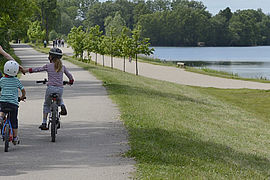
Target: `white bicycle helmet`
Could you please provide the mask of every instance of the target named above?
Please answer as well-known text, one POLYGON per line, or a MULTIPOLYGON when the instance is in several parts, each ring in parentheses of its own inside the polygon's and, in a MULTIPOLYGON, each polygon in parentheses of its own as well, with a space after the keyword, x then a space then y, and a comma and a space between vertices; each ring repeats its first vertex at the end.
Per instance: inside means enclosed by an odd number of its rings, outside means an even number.
POLYGON ((19 70, 19 65, 16 61, 12 60, 10 60, 6 62, 4 66, 4 74, 11 76, 16 76, 19 70))

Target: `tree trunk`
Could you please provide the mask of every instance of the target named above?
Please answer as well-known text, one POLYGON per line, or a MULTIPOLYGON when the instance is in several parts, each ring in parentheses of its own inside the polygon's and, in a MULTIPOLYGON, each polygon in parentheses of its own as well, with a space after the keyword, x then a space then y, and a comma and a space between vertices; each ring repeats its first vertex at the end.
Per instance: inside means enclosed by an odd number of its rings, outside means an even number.
POLYGON ((96 60, 95 65, 97 65, 97 52, 96 55, 96 60))
POLYGON ((138 75, 138 68, 137 57, 137 53, 136 55, 136 75, 138 75))
POLYGON ((104 66, 104 55, 102 55, 103 57, 103 68, 104 66))
POLYGON ((111 54, 111 67, 113 70, 113 56, 111 54))
POLYGON ((125 73, 125 55, 124 58, 124 65, 123 70, 125 73))

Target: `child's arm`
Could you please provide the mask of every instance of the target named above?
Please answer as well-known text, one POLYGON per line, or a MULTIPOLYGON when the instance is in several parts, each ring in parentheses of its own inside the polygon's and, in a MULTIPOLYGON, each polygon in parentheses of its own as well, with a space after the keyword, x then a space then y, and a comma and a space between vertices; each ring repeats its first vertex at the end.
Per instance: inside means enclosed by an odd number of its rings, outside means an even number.
POLYGON ((47 71, 48 69, 47 63, 46 65, 42 66, 44 67, 39 67, 33 68, 25 69, 26 74, 27 72, 32 73, 44 71, 47 71))
POLYGON ((20 100, 24 101, 22 100, 24 100, 26 96, 26 92, 25 89, 21 89, 22 95, 20 98, 20 100))
POLYGON ((0 54, 2 54, 6 59, 10 60, 14 60, 13 57, 3 50, 2 46, 0 44, 0 54))
POLYGON ((72 75, 67 69, 65 66, 63 66, 65 75, 69 78, 69 83, 71 86, 74 82, 73 76, 72 75))

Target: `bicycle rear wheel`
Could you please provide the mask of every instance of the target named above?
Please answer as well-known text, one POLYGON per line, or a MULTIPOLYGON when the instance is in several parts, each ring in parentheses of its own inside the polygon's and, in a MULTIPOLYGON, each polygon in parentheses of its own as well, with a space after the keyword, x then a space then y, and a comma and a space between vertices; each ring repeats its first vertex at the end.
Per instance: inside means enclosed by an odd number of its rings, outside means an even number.
POLYGON ((51 127, 51 141, 54 142, 55 142, 56 136, 56 126, 57 112, 57 107, 58 109, 57 105, 55 106, 52 107, 52 112, 51 127))
POLYGON ((5 134, 4 139, 5 137, 5 144, 4 151, 7 152, 8 152, 9 144, 9 133, 10 129, 9 124, 6 124, 5 130, 5 134))

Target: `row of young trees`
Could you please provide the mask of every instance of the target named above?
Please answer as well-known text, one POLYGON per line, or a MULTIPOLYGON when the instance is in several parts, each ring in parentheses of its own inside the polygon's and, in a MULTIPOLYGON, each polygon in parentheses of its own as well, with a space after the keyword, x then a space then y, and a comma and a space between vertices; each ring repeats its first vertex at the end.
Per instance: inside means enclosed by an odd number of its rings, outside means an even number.
POLYGON ((131 58, 136 58, 136 75, 138 75, 138 70, 137 55, 140 54, 149 55, 153 53, 154 49, 150 47, 149 38, 141 38, 141 27, 139 26, 132 31, 126 27, 122 27, 121 34, 117 32, 115 27, 110 27, 105 36, 101 30, 100 31, 100 26, 96 25, 96 26, 89 28, 85 31, 84 31, 82 26, 77 27, 73 27, 68 35, 68 43, 73 49, 76 57, 78 57, 83 61, 83 54, 85 50, 88 56, 88 60, 91 60, 90 54, 91 52, 95 53, 95 64, 97 64, 97 54, 102 55, 103 59, 103 67, 104 65, 104 55, 110 55, 111 59, 111 68, 113 68, 113 57, 124 57, 123 66, 123 71, 125 71, 125 61, 126 57, 131 58))

